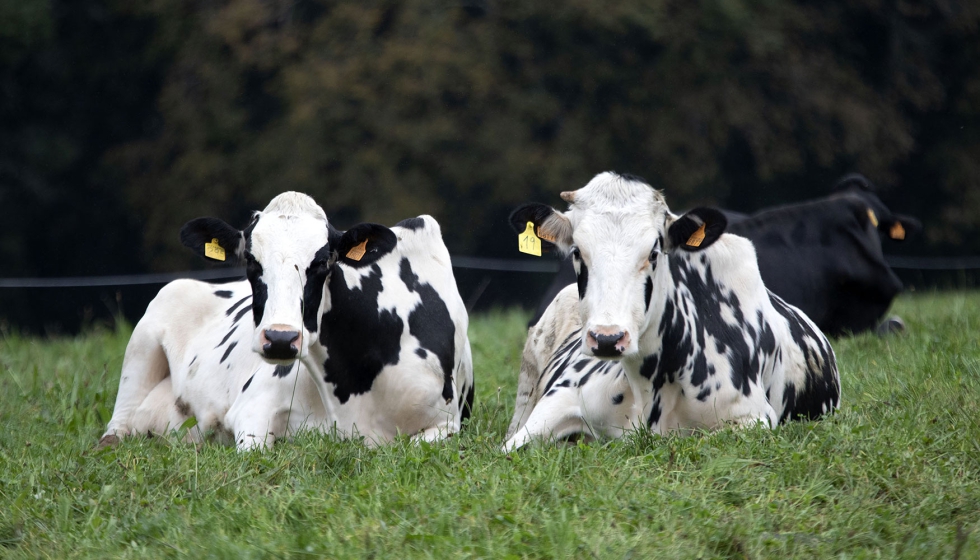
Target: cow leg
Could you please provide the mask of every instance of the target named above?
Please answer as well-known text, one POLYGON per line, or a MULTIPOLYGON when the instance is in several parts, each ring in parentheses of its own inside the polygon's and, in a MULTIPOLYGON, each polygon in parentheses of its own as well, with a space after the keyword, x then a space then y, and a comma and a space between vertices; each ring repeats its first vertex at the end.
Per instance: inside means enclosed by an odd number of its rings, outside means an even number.
MULTIPOLYGON (((119 388, 112 417, 99 444, 110 443, 133 433, 133 424, 136 420, 134 415, 150 394, 170 373, 169 363, 157 335, 144 325, 138 324, 127 347, 121 372, 119 388)), ((171 392, 170 408, 174 404, 171 392)))
POLYGON ((446 421, 438 425, 427 428, 419 432, 412 437, 412 441, 420 441, 433 442, 440 441, 449 437, 459 431, 459 424, 457 419, 448 417, 446 421))
POLYGON ((562 389, 549 396, 546 396, 539 400, 524 424, 505 444, 503 450, 507 452, 517 449, 536 439, 555 440, 562 439, 577 434, 584 434, 595 437, 590 427, 583 417, 579 398, 576 389, 562 389))

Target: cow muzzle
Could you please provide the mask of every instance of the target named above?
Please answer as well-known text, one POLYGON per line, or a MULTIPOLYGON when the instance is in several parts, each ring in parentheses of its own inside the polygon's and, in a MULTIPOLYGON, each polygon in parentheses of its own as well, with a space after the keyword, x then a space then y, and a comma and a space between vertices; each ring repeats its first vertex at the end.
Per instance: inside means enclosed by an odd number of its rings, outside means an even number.
POLYGON ((613 358, 620 357, 624 354, 629 347, 630 343, 630 336, 628 332, 617 326, 600 326, 588 330, 586 340, 587 345, 592 354, 597 357, 613 358))
POLYGON ((260 338, 260 345, 262 349, 262 356, 267 359, 272 360, 292 360, 297 357, 301 343, 301 333, 285 325, 273 325, 272 327, 262 330, 260 338))

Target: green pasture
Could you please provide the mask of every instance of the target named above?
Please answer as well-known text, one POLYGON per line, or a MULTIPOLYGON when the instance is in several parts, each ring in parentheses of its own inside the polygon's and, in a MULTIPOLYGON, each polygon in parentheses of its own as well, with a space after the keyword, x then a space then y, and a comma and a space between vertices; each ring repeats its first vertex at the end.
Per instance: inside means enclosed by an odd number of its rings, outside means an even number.
POLYGON ((0 340, 0 558, 623 558, 980 558, 980 292, 903 295, 893 310, 907 321, 907 334, 883 338, 867 335, 834 341, 843 382, 843 410, 826 420, 767 429, 729 430, 683 438, 637 433, 621 441, 537 446, 507 455, 498 451, 512 412, 526 314, 510 311, 472 317, 470 332, 478 381, 475 415, 463 433, 435 446, 401 441, 377 450, 311 433, 276 446, 272 452, 243 454, 217 444, 187 445, 170 438, 134 439, 104 450, 93 449, 110 415, 128 332, 92 332, 82 337, 47 340, 3 334, 0 340))

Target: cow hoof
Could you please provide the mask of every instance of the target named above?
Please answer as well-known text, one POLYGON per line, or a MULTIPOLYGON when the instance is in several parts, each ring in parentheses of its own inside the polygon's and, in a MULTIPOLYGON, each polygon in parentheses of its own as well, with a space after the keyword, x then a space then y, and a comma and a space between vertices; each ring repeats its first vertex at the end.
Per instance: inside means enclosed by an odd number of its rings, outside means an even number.
POLYGON ((111 434, 107 434, 101 438, 96 446, 96 449, 102 449, 102 448, 114 446, 119 444, 121 440, 117 435, 111 434))
POLYGON ((876 334, 879 336, 886 336, 891 334, 904 332, 906 328, 904 321, 899 316, 890 316, 880 323, 876 330, 876 334))

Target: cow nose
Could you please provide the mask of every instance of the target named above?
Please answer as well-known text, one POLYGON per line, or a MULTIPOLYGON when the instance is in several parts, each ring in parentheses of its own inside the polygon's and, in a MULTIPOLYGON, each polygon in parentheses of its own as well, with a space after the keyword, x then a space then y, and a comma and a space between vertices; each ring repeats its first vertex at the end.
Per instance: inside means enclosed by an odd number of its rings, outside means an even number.
POLYGON ((619 357, 624 353, 629 345, 630 338, 628 333, 617 327, 599 328, 588 330, 587 343, 594 356, 601 357, 619 357))
POLYGON ((298 352, 298 348, 295 343, 299 338, 300 334, 299 331, 266 329, 263 334, 264 341, 262 346, 264 357, 271 359, 283 360, 295 358, 298 352))

